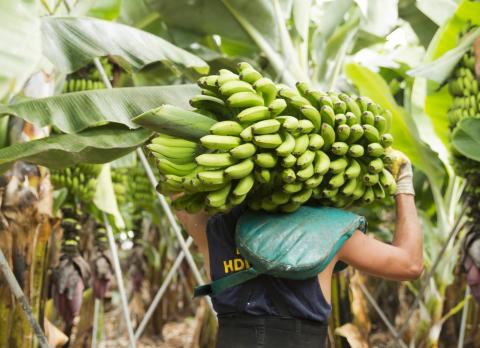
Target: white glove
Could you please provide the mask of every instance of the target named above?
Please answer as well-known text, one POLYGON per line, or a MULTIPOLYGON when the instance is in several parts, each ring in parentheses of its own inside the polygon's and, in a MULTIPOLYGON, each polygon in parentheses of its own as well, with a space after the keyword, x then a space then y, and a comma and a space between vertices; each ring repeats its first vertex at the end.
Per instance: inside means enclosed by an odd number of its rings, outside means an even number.
POLYGON ((410 160, 402 153, 398 151, 399 157, 398 161, 400 165, 398 171, 396 178, 397 189, 395 195, 402 194, 406 194, 415 195, 413 184, 413 172, 410 160))

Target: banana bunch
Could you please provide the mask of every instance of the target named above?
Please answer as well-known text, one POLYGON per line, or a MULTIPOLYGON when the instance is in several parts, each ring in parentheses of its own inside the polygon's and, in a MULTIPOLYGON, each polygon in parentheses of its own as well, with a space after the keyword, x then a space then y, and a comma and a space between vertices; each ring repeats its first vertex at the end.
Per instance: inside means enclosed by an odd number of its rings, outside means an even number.
MULTIPOLYGON (((473 45, 463 56, 454 70, 448 84, 448 88, 453 100, 448 112, 448 117, 450 130, 453 131, 461 119, 471 117, 480 118, 480 76, 476 75, 475 70, 476 60, 473 45)), ((480 163, 470 159, 460 154, 452 147, 451 152, 452 163, 456 173, 460 176, 466 178, 467 184, 465 191, 464 200, 468 209, 468 214, 472 222, 472 226, 480 233, 480 197, 480 163)), ((478 27, 468 23, 463 29, 459 36, 462 37, 470 31, 478 27)))
POLYGON ((100 173, 102 166, 94 164, 81 164, 58 170, 51 170, 51 182, 55 188, 67 188, 68 192, 72 195, 79 198, 82 202, 88 203, 92 201, 94 197, 96 188, 97 178, 100 173))
POLYGON ((141 219, 143 210, 151 211, 153 202, 155 202, 155 193, 152 187, 148 178, 145 174, 144 170, 140 162, 137 162, 136 166, 129 169, 129 176, 127 189, 127 193, 128 199, 132 201, 132 218, 135 222, 135 220, 141 219))
POLYGON ((240 63, 238 74, 225 69, 220 70, 218 75, 202 77, 197 81, 203 93, 192 98, 190 103, 198 112, 218 120, 210 129, 211 134, 203 136, 198 143, 159 134, 147 147, 156 159, 162 177, 157 189, 162 193, 183 192, 187 193, 173 202, 175 208, 195 212, 205 207, 213 212, 223 211, 245 202, 253 209, 261 209, 271 212, 293 212, 303 204, 318 204, 345 207, 353 203, 367 204, 393 194, 396 189, 395 181, 388 168, 392 161, 386 153, 394 140, 389 131, 392 114, 367 98, 332 92, 324 92, 310 88, 306 83, 297 83, 295 90, 264 77, 248 63, 240 63))
POLYGON ((104 83, 101 81, 96 81, 89 79, 81 78, 83 79, 72 78, 68 78, 65 82, 63 86, 63 93, 79 92, 80 91, 100 89, 104 89, 105 87, 104 83))
POLYGON ((111 171, 111 175, 112 183, 113 187, 118 206, 124 206, 128 201, 128 189, 129 181, 128 172, 130 168, 115 168, 111 171))

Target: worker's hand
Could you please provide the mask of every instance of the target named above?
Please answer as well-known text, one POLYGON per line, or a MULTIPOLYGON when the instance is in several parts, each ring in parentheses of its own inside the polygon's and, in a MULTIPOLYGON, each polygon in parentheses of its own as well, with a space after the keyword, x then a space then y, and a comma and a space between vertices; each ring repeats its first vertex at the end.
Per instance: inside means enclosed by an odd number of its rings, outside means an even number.
POLYGON ((411 163, 407 156, 400 151, 394 150, 395 158, 396 156, 394 163, 392 167, 392 172, 396 179, 397 189, 395 195, 402 194, 406 194, 415 195, 413 184, 413 172, 411 163))

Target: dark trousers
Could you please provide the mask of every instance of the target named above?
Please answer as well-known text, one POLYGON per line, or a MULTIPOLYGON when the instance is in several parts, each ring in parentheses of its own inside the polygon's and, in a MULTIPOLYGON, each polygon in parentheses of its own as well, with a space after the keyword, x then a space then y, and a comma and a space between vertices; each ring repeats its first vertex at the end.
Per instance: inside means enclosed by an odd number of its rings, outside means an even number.
POLYGON ((266 316, 241 315, 219 315, 219 325, 216 348, 320 348, 324 348, 327 335, 327 326, 321 323, 293 318, 289 318, 266 316))

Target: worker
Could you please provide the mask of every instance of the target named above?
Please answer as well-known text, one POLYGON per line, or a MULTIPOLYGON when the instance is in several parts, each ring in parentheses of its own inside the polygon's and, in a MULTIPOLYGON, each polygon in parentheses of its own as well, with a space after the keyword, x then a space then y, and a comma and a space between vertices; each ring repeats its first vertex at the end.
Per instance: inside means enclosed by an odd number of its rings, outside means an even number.
MULTIPOLYGON (((327 324, 331 309, 331 279, 336 263, 341 261, 356 269, 378 277, 399 281, 417 279, 423 271, 423 259, 422 232, 414 202, 413 173, 410 161, 402 154, 403 162, 396 177, 397 189, 395 194, 396 210, 396 220, 394 236, 391 244, 383 243, 356 230, 344 244, 329 264, 317 277, 301 280, 284 279, 264 275, 216 294, 212 295, 212 302, 218 318, 217 348, 241 348, 262 347, 266 348, 309 347, 324 347, 327 335, 327 324)), ((239 206, 227 213, 208 216, 205 212, 192 215, 180 210, 177 215, 184 228, 192 237, 203 257, 207 273, 211 280, 215 280, 248 267, 248 261, 242 258, 235 244, 235 232, 236 222, 246 208, 239 206)))

